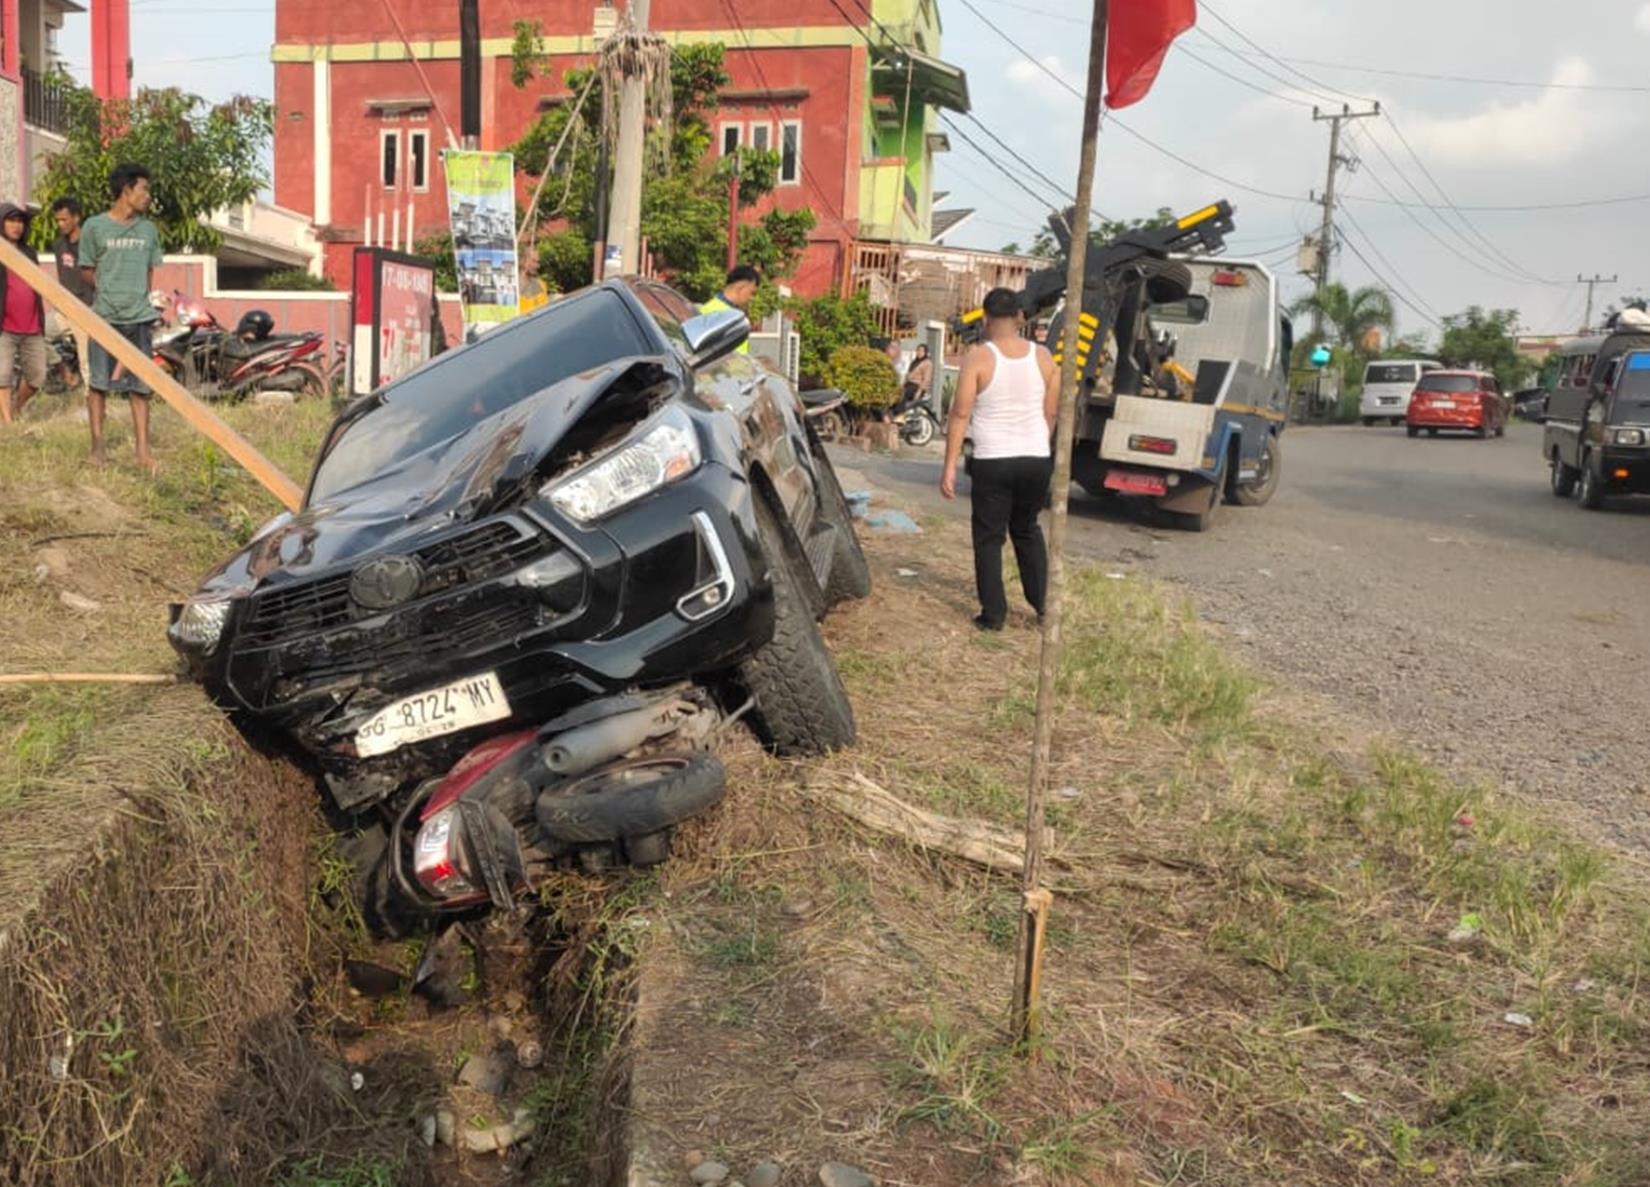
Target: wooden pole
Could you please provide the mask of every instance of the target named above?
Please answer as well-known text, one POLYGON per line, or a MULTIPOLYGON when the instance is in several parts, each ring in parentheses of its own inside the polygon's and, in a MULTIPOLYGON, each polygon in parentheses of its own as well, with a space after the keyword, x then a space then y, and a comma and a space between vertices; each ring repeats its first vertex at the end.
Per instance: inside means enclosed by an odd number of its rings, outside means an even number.
POLYGON ((733 167, 730 174, 728 200, 728 224, 726 254, 726 268, 730 273, 738 263, 739 221, 739 193, 741 166, 740 149, 736 148, 733 159, 733 167))
MULTIPOLYGON (((634 59, 621 82, 619 122, 606 242, 619 244, 620 265, 611 275, 642 274, 640 239, 641 197, 644 169, 647 89, 640 61, 634 59)), ((645 36, 649 32, 650 0, 629 0, 627 34, 645 36)), ((609 275, 604 266, 603 277, 609 275)))
POLYGON ((1064 552, 1071 471, 1071 456, 1078 402, 1079 313, 1082 307, 1091 200, 1096 163, 1101 100, 1104 77, 1108 0, 1095 0, 1075 208, 1067 274, 1061 383, 1054 445, 1048 577, 1036 707, 1034 745, 1027 799, 1026 850, 1022 879, 1025 898, 1019 921, 1012 1027, 1015 1039, 1027 1053, 1035 1053, 1040 1021, 1040 968, 1047 911, 1046 890, 1041 886, 1042 842, 1056 700, 1056 684, 1062 643, 1064 552))
POLYGON ((180 413, 184 420, 220 447, 291 510, 297 510, 302 502, 303 490, 251 444, 157 366, 150 357, 146 355, 9 242, 0 237, 0 265, 19 278, 62 314, 72 326, 103 346, 123 366, 180 413))

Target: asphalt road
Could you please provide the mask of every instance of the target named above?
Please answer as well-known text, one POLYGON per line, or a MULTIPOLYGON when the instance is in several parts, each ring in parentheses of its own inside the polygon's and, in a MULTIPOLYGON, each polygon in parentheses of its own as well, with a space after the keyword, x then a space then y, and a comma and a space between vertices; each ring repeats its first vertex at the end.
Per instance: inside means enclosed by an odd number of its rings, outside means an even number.
MULTIPOLYGON (((1073 488, 1071 553, 1121 568, 1138 568, 1189 590, 1200 612, 1264 671, 1328 697, 1345 714, 1348 729, 1389 732, 1468 776, 1487 774, 1545 800, 1588 834, 1650 856, 1650 707, 1644 694, 1650 650, 1650 499, 1614 501, 1594 513, 1551 496, 1536 426, 1514 424, 1505 439, 1407 438, 1401 428, 1294 428, 1285 435, 1282 487, 1268 507, 1227 507, 1207 534, 1189 534, 1148 526, 1125 500, 1094 500, 1073 488)), ((895 496, 921 508, 967 517, 967 496, 948 504, 938 496, 938 452, 884 458, 845 451, 840 460, 895 496)))

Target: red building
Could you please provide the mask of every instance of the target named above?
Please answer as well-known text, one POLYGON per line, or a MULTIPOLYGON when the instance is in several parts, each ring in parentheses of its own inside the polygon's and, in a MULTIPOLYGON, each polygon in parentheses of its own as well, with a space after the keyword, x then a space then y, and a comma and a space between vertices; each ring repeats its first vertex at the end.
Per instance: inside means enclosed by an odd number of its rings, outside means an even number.
MULTIPOLYGON (((857 241, 930 242, 932 155, 948 147, 936 124, 937 108, 968 109, 964 73, 940 60, 937 0, 755 0, 652 0, 651 26, 673 44, 712 41, 726 45, 726 69, 732 79, 715 119, 719 153, 741 143, 782 152, 780 187, 767 201, 789 208, 812 207, 818 221, 804 260, 790 285, 804 295, 844 284, 857 241)), ((327 272, 342 284, 352 247, 368 239, 406 243, 447 226, 440 154, 459 122, 459 6, 449 0, 383 0, 362 4, 318 4, 311 0, 277 0, 275 61, 275 202, 313 217, 328 245, 327 272)), ((546 105, 565 99, 564 72, 589 62, 618 13, 591 0, 486 0, 482 5, 482 149, 503 149, 518 139, 546 105), (510 78, 517 21, 539 22, 551 66, 545 76, 518 90, 510 78)))

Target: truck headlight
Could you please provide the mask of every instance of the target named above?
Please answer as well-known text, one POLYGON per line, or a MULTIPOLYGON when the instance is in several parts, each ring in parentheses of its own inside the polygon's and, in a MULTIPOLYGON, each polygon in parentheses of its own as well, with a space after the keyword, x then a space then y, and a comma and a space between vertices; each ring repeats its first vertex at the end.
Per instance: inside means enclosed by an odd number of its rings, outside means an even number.
POLYGON ((181 611, 169 630, 170 637, 181 647, 203 654, 211 654, 217 645, 224 629, 232 603, 228 596, 192 599, 185 603, 181 611))
POLYGON ((1613 442, 1618 445, 1639 446, 1645 444, 1645 433, 1643 429, 1629 428, 1618 428, 1613 431, 1613 442))
POLYGON ((540 491, 561 511, 580 523, 591 523, 694 471, 703 459, 694 425, 684 411, 673 405, 643 424, 631 437, 606 454, 565 476, 554 479, 540 491))

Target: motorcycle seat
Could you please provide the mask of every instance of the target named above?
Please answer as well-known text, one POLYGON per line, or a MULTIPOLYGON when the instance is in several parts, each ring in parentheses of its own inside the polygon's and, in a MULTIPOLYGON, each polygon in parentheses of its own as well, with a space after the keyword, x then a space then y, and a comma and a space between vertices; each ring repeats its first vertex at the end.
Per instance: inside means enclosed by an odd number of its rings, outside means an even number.
POLYGON ((839 389, 810 389, 799 392, 799 396, 805 408, 841 400, 845 397, 839 389))

